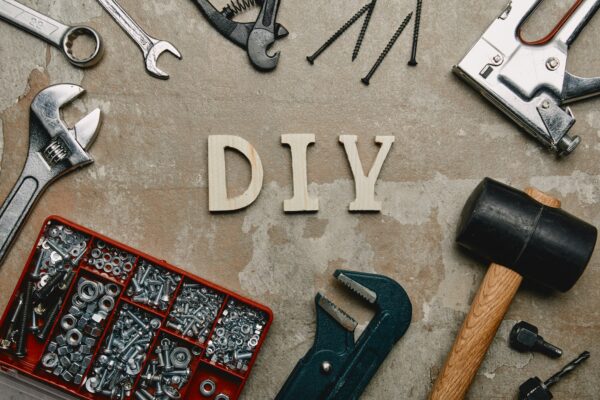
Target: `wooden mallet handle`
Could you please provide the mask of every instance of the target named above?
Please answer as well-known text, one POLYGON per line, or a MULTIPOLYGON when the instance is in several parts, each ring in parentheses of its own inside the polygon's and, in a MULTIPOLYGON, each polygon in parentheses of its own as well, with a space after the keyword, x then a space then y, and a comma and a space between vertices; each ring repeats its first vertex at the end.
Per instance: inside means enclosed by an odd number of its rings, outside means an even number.
MULTIPOLYGON (((444 366, 437 379, 430 396, 430 400, 456 400, 463 399, 482 362, 511 303, 523 279, 521 275, 506 267, 492 263, 472 303, 471 308, 462 326, 444 366)), ((560 200, 551 197, 533 188, 528 188, 525 192, 532 198, 549 207, 560 208, 560 200)))

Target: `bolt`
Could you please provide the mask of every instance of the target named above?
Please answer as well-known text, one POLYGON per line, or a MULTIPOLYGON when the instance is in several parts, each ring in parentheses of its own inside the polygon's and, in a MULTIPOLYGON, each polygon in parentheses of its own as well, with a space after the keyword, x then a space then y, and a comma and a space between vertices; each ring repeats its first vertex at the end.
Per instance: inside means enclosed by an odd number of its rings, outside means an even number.
POLYGON ((44 258, 44 251, 41 247, 37 250, 36 254, 37 260, 34 269, 30 274, 30 278, 36 281, 41 278, 40 273, 41 269, 44 258))
POLYGON ((62 305, 63 299, 61 296, 57 301, 53 308, 49 311, 45 320, 46 320, 42 328, 37 337, 41 341, 45 341, 49 334, 57 318, 60 311, 62 305))
POLYGON ((66 261, 69 259, 69 255, 65 252, 63 248, 62 248, 53 241, 49 239, 47 239, 46 242, 50 248, 51 248, 59 254, 64 261, 66 261))
POLYGON ((307 61, 312 65, 316 59, 349 28, 366 12, 368 11, 371 6, 371 2, 361 8, 358 12, 354 15, 337 31, 333 35, 312 55, 307 57, 307 61))
POLYGON ((148 330, 149 326, 140 319, 139 316, 138 316, 130 310, 126 310, 126 312, 134 322, 135 322, 142 327, 143 330, 146 331, 148 330))
POLYGON ((415 17, 415 21, 413 37, 413 41, 411 57, 410 61, 408 63, 409 66, 415 66, 419 63, 416 60, 419 35, 421 17, 422 9, 422 0, 417 0, 416 12, 415 17))
POLYGON ((24 302, 19 325, 19 331, 18 333, 15 354, 18 358, 23 358, 28 353, 25 347, 26 343, 26 335, 27 323, 30 313, 31 315, 32 304, 33 282, 30 280, 28 280, 25 292, 24 302))
POLYGON ((367 76, 361 79, 364 84, 368 86, 372 77, 379 67, 389 52, 392 48, 403 31, 410 20, 412 16, 412 12, 407 15, 407 16, 399 27, 382 52, 370 71, 367 76))
POLYGON ((353 62, 357 57, 361 48, 362 44, 373 13, 375 7, 378 0, 372 0, 368 11, 364 21, 355 46, 352 57, 353 62))
POLYGON ((132 286, 133 284, 135 294, 138 294, 142 292, 143 290, 135 276, 131 279, 132 286))
POLYGON ((9 323, 9 327, 6 334, 5 338, 0 341, 0 348, 7 350, 10 346, 12 342, 12 337, 14 333, 14 328, 16 323, 19 317, 24 304, 23 294, 21 293, 18 298, 17 304, 10 318, 9 323))
POLYGON ((522 321, 515 324, 510 333, 509 342, 511 347, 521 352, 532 351, 539 352, 553 358, 559 358, 562 354, 562 350, 559 348, 545 341, 543 337, 538 334, 538 328, 535 326, 524 321, 522 321))
POLYGON ((35 292, 35 296, 37 300, 42 300, 46 299, 61 282, 63 278, 65 271, 59 271, 58 273, 50 278, 44 287, 35 292))
POLYGON ((28 328, 29 331, 35 335, 39 332, 37 317, 37 315, 34 309, 32 309, 31 312, 31 319, 30 324, 28 328))

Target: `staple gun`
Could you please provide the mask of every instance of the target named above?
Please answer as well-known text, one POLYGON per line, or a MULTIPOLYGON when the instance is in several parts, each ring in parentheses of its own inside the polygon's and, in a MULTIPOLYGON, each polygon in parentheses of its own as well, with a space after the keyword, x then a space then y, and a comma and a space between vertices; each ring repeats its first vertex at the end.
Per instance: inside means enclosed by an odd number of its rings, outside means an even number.
POLYGON ((600 7, 600 0, 577 0, 549 35, 535 42, 527 42, 522 38, 521 27, 543 0, 512 0, 466 55, 454 68, 454 72, 465 80, 530 134, 559 155, 567 155, 575 149, 581 140, 578 136, 570 136, 568 133, 576 121, 570 108, 566 104, 600 94, 600 78, 584 78, 576 76, 566 71, 567 58, 569 48, 600 7))
POLYGON ((362 298, 376 307, 377 313, 358 340, 354 341, 354 331, 357 325, 356 321, 321 294, 317 294, 316 299, 317 320, 316 335, 313 346, 298 363, 277 396, 274 400, 354 400, 359 398, 374 375, 395 344, 405 333, 410 325, 412 314, 412 305, 404 289, 396 282, 389 278, 380 275, 338 270, 333 274, 339 281, 362 298))

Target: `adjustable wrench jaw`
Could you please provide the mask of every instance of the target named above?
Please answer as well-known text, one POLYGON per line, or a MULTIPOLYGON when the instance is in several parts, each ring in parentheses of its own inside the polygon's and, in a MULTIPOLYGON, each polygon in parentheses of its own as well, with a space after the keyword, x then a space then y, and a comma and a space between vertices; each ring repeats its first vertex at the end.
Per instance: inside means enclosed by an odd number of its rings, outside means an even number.
POLYGON ((570 102, 600 94, 600 79, 595 78, 587 79, 577 77, 568 73, 566 69, 569 48, 600 7, 600 0, 578 0, 563 19, 548 36, 537 42, 525 42, 521 37, 520 28, 543 0, 521 0, 510 2, 506 8, 459 63, 454 68, 454 72, 465 80, 530 134, 547 147, 560 155, 566 155, 573 151, 580 141, 579 136, 572 137, 567 133, 575 123, 575 119, 570 109, 563 106, 570 102))
POLYGON ((59 84, 49 87, 38 94, 32 102, 30 112, 30 132, 29 155, 24 172, 40 177, 47 176, 49 182, 79 167, 92 163, 93 159, 87 151, 95 139, 101 124, 101 115, 100 110, 96 109, 77 122, 73 129, 68 128, 62 119, 60 113, 61 108, 83 94, 86 90, 76 85, 59 84))

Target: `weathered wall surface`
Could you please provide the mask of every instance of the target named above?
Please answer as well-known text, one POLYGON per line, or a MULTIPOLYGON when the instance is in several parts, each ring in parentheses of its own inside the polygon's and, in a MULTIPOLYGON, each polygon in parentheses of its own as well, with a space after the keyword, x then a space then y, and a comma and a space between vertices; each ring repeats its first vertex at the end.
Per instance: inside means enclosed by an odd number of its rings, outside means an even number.
MULTIPOLYGON (((56 213, 273 307, 276 319, 243 399, 272 399, 297 361, 311 345, 314 334, 313 297, 318 290, 326 292, 364 320, 369 315, 330 280, 336 267, 388 274, 406 287, 414 306, 413 323, 368 388, 364 399, 425 399, 486 269, 482 263, 454 247, 455 224, 466 197, 483 177, 490 176, 519 187, 533 185, 562 198, 565 209, 600 226, 600 100, 590 100, 573 106, 583 143, 568 159, 556 160, 449 72, 505 4, 505 0, 425 2, 418 69, 407 68, 411 34, 405 33, 367 89, 359 82, 405 15, 413 8, 413 1, 379 1, 358 61, 349 62, 359 23, 312 66, 303 60, 362 5, 362 1, 329 2, 311 1, 283 1, 279 19, 292 34, 277 45, 283 54, 277 71, 268 75, 255 72, 248 64, 245 53, 221 37, 207 23, 190 0, 145 1, 121 0, 122 5, 154 36, 173 42, 183 54, 182 62, 165 55, 158 64, 172 75, 170 81, 159 81, 145 74, 141 53, 95 1, 22 1, 69 23, 87 23, 102 32, 108 50, 98 67, 82 72, 71 67, 55 48, 0 22, 0 114, 4 147, 0 180, 0 194, 3 199, 16 180, 26 156, 29 103, 35 94, 50 83, 81 83, 89 93, 65 113, 71 121, 97 106, 104 110, 104 125, 91 151, 97 163, 53 185, 35 209, 1 271, 0 306, 4 308, 44 218, 56 213), (207 198, 207 136, 213 134, 241 135, 256 146, 265 168, 265 185, 257 202, 245 211, 210 216, 207 198), (354 194, 351 172, 338 139, 339 134, 357 134, 363 162, 369 166, 377 152, 375 135, 396 135, 396 141, 383 168, 376 192, 384 207, 381 214, 351 214, 346 210, 354 194), (315 214, 284 216, 281 202, 291 196, 290 150, 279 143, 281 133, 315 133, 318 141, 308 152, 310 194, 319 197, 321 210, 315 214)), ((582 280, 568 294, 544 293, 527 286, 520 291, 469 394, 469 399, 507 399, 515 396, 518 385, 531 376, 549 377, 566 361, 586 349, 593 353, 586 366, 553 390, 556 399, 600 399, 600 291, 600 258, 596 254, 582 280), (565 349, 565 361, 509 351, 506 341, 511 325, 522 318, 538 325, 546 338, 565 349)), ((600 22, 597 17, 572 48, 569 70, 582 76, 600 76, 600 22)), ((242 190, 249 176, 240 158, 228 157, 231 191, 242 190)), ((565 7, 549 0, 529 29, 547 28, 547 16, 556 21, 565 7)))

